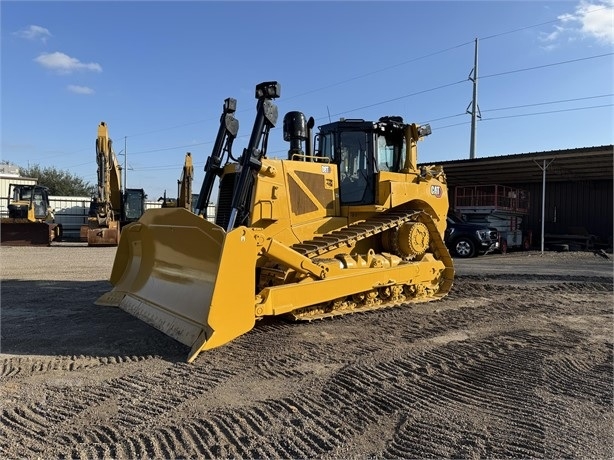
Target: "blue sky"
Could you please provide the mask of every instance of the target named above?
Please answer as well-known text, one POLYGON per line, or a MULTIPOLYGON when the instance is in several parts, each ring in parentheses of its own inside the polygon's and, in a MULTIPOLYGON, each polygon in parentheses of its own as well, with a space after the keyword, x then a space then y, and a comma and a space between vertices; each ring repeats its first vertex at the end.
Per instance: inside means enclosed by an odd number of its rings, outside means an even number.
POLYGON ((0 159, 24 166, 35 164, 68 170, 93 184, 96 180, 95 141, 99 121, 106 121, 117 154, 127 147, 127 187, 142 187, 154 201, 165 192, 174 198, 186 151, 191 151, 195 162, 194 190, 198 191, 204 175, 203 168, 217 133, 223 100, 229 96, 238 99, 239 135, 233 147, 238 156, 249 139, 255 113, 254 85, 274 79, 280 82, 279 119, 269 141, 269 157, 284 157, 288 147, 282 136, 283 114, 299 109, 319 125, 341 117, 375 119, 385 115, 402 115, 406 121, 431 124, 433 133, 420 144, 419 161, 425 163, 469 158, 471 117, 466 112, 472 97, 472 83, 468 78, 473 67, 475 38, 479 46, 478 101, 481 117, 477 124, 476 157, 614 144, 614 0, 526 1, 328 1, 220 2, 104 1, 2 1, 1 6, 1 132, 0 159))

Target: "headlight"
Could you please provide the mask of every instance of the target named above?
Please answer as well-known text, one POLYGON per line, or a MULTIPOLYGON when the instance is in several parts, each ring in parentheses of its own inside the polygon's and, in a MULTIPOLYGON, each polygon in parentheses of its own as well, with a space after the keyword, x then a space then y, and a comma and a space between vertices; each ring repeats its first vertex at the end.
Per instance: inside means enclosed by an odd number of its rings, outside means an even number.
POLYGON ((489 231, 477 231, 478 236, 480 240, 484 241, 489 240, 489 231))

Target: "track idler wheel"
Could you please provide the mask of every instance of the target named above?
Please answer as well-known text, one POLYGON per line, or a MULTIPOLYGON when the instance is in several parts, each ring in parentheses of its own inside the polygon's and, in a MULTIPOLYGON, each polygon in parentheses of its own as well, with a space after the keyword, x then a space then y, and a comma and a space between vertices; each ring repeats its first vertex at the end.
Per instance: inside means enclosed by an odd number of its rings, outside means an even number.
POLYGON ((412 259, 425 253, 430 244, 430 237, 428 229, 426 225, 420 222, 407 222, 399 227, 386 232, 382 236, 382 242, 385 249, 401 257, 412 259))

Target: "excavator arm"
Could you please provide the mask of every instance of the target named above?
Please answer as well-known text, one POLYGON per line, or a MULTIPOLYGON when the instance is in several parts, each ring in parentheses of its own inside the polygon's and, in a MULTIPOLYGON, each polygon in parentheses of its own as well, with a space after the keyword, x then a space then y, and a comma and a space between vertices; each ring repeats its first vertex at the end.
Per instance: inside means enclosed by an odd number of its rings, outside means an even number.
POLYGON ((189 151, 185 157, 184 165, 181 177, 178 183, 178 193, 177 206, 185 208, 191 211, 192 209, 192 192, 193 170, 193 166, 191 154, 189 151))

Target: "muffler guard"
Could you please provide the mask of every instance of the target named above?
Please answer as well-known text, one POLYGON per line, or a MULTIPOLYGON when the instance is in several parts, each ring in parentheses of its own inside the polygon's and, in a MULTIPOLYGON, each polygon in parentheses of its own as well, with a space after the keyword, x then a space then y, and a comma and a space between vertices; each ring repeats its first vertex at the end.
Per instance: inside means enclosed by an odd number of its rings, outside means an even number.
POLYGON ((201 351, 222 345, 252 329, 255 323, 255 272, 257 248, 252 232, 243 226, 227 233, 220 227, 182 208, 164 208, 146 211, 139 221, 124 228, 117 251, 110 280, 115 287, 96 301, 97 305, 117 306, 184 344, 192 347, 187 362, 192 362, 201 351))

